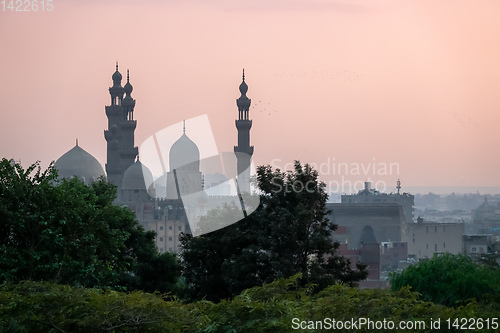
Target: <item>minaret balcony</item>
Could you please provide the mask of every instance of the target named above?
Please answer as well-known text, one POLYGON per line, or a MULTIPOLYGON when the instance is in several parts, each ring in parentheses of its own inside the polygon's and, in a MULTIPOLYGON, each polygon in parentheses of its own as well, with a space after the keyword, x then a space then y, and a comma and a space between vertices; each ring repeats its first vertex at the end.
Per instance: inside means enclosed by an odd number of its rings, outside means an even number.
POLYGON ((244 153, 250 156, 252 156, 254 151, 254 147, 252 146, 242 147, 238 146, 234 146, 234 152, 237 153, 244 153))
POLYGON ((236 120, 235 123, 237 129, 240 130, 250 130, 252 126, 252 120, 245 120, 241 119, 243 120, 236 120))

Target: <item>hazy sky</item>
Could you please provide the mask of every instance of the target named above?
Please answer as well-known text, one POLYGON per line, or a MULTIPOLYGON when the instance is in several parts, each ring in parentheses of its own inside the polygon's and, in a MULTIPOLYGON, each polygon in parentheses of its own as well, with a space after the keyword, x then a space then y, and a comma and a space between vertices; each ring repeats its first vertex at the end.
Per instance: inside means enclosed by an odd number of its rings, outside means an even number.
POLYGON ((53 12, 11 12, 0 7, 0 154, 19 159, 26 165, 40 159, 45 166, 73 147, 77 137, 81 146, 105 165, 106 145, 103 134, 107 124, 104 107, 111 102, 108 91, 117 60, 124 78, 129 68, 135 97, 136 141, 139 145, 152 134, 183 120, 204 114, 208 115, 219 151, 232 151, 237 139, 234 121, 237 116, 236 100, 244 67, 252 105, 250 116, 253 121, 250 141, 255 147, 254 161, 258 165, 271 163, 281 167, 295 159, 323 166, 323 180, 341 181, 342 176, 352 181, 383 180, 392 186, 399 177, 404 185, 473 186, 500 186, 500 36, 500 1, 409 1, 257 0, 87 1, 53 0, 53 12), (377 175, 388 165, 393 165, 392 175, 377 175), (341 162, 349 166, 340 170, 335 170, 341 162))

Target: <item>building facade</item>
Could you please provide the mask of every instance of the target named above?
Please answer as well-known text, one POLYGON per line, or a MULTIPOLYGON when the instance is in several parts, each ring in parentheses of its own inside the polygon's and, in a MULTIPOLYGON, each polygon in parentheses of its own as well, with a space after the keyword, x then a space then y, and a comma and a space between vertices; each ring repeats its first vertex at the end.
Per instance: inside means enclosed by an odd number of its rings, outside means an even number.
POLYGON ((408 243, 408 256, 415 259, 430 258, 437 254, 447 253, 458 254, 462 252, 462 237, 465 232, 465 225, 462 223, 447 223, 425 222, 422 218, 418 218, 416 223, 408 224, 406 232, 403 236, 403 240, 408 243))

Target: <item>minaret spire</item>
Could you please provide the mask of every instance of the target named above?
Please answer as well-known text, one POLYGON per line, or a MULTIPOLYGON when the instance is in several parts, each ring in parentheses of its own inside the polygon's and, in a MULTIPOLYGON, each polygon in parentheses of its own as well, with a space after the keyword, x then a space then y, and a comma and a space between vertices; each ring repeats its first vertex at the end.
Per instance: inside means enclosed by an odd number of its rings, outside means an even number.
POLYGON ((138 154, 138 148, 135 146, 134 133, 136 126, 136 122, 133 118, 133 114, 135 105, 135 100, 130 96, 133 88, 129 81, 129 70, 127 70, 127 81, 123 88, 121 85, 122 76, 118 69, 118 60, 116 63, 116 70, 112 76, 113 86, 108 89, 111 97, 111 104, 105 107, 105 112, 108 119, 108 128, 104 131, 104 135, 107 142, 107 158, 106 167, 107 179, 119 188, 117 193, 120 198, 120 189, 122 183, 123 173, 134 163, 138 154))
POLYGON ((250 192, 250 174, 251 156, 253 155, 254 147, 250 145, 250 130, 252 126, 252 120, 249 119, 249 109, 252 101, 246 95, 248 88, 245 79, 244 69, 243 68, 242 78, 242 82, 239 87, 241 95, 236 101, 238 109, 238 118, 235 122, 238 132, 238 146, 233 147, 237 160, 237 167, 238 177, 237 175, 238 186, 241 192, 250 192))

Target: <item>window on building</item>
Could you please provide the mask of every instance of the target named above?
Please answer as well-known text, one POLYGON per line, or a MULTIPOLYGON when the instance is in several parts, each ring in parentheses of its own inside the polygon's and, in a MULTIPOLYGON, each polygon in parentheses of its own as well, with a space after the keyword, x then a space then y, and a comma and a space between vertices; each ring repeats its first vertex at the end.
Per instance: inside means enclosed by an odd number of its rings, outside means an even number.
POLYGON ((163 230, 163 226, 160 226, 160 230, 163 230))
POLYGON ((160 253, 164 252, 164 249, 162 248, 160 248, 160 253))
POLYGON ((169 252, 172 252, 172 248, 169 248, 169 252))
POLYGON ((434 251, 437 252, 437 244, 436 242, 434 251))
POLYGON ((167 240, 172 241, 172 237, 168 237, 170 238, 167 240))
POLYGON ((413 238, 413 243, 415 243, 415 238, 413 238))
POLYGON ((169 226, 169 230, 172 230, 172 226, 169 226))
POLYGON ((444 242, 443 244, 443 248, 446 248, 446 246, 444 242))
POLYGON ((160 242, 163 242, 163 237, 160 237, 160 242))
POLYGON ((435 233, 437 233, 437 226, 435 226, 435 233))
POLYGON ((182 226, 179 226, 178 229, 180 231, 182 231, 182 226))
POLYGON ((471 250, 471 252, 477 252, 476 247, 472 247, 471 250))
POLYGON ((426 244, 426 249, 428 249, 428 244, 426 244))
POLYGON ((428 227, 426 227, 426 233, 428 233, 428 227))

